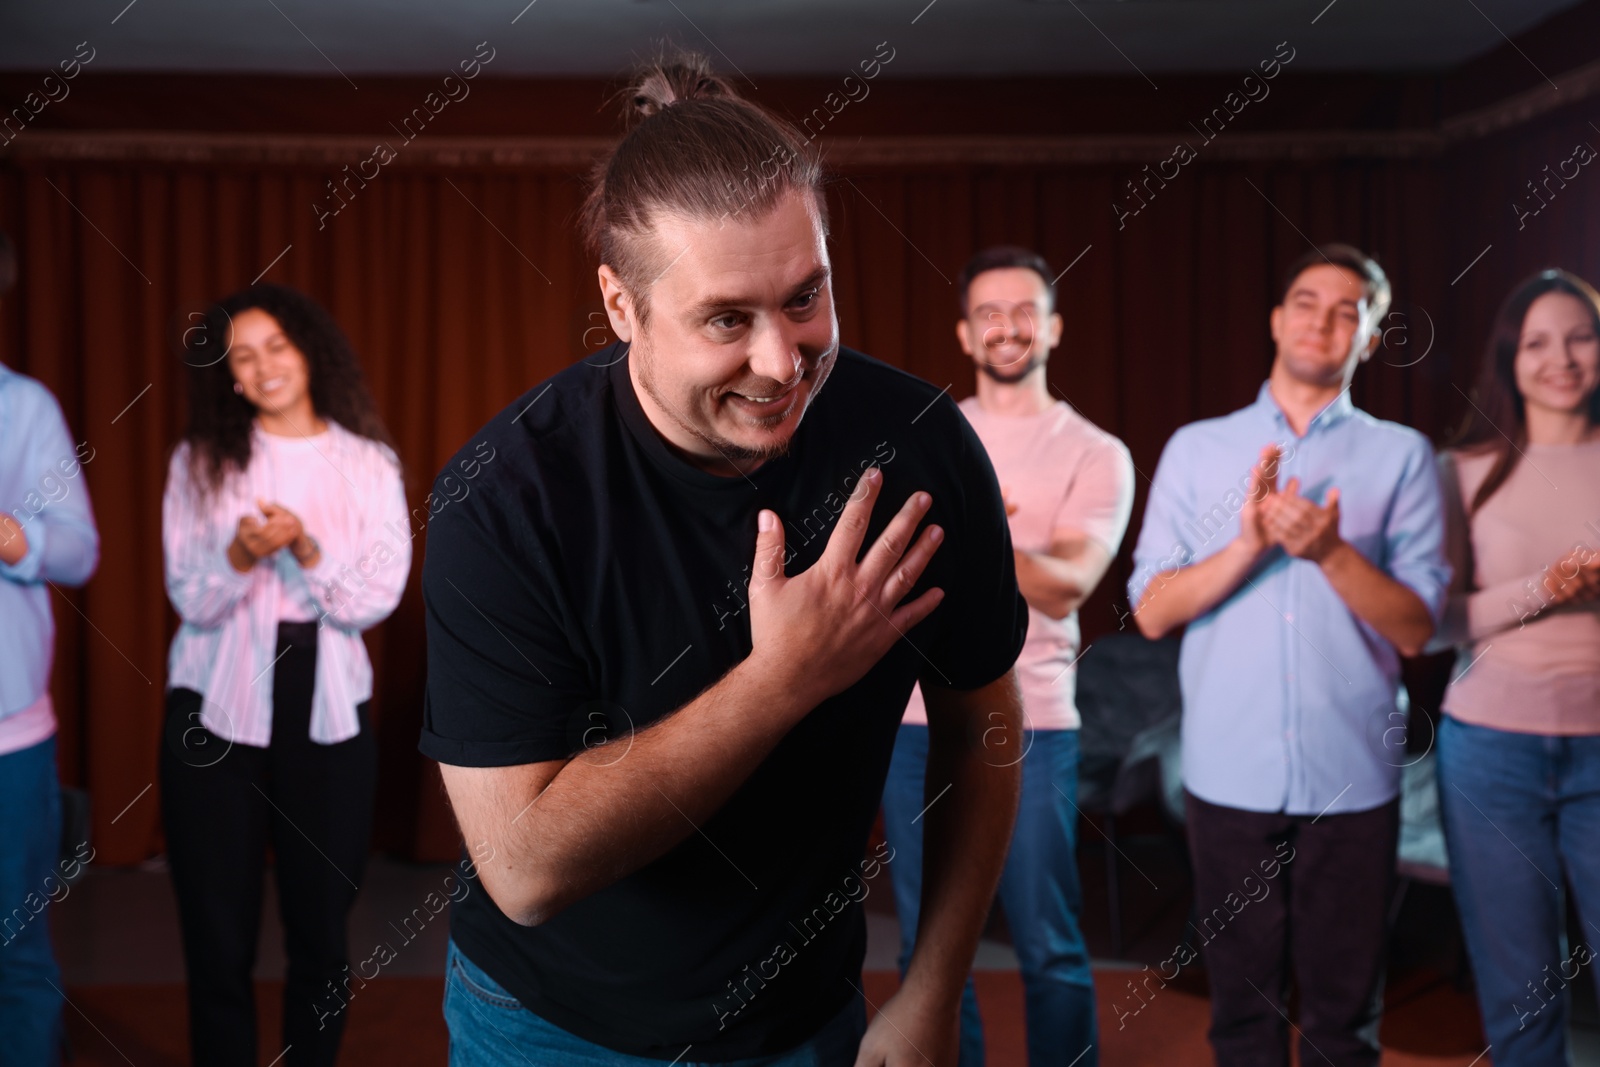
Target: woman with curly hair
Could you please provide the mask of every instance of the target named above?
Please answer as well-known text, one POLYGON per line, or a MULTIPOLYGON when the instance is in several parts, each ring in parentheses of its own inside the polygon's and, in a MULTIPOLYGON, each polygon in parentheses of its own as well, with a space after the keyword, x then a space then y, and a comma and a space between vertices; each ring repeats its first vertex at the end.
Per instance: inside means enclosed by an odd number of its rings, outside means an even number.
POLYGON ((1552 269, 1522 282, 1502 305, 1485 355, 1468 422, 1455 446, 1441 455, 1449 550, 1456 575, 1436 643, 1458 646, 1460 667, 1444 698, 1438 738, 1438 780, 1452 881, 1495 1067, 1566 1064, 1570 982, 1593 957, 1600 924, 1600 571, 1600 295, 1581 278, 1552 269), (1564 885, 1571 887, 1581 924, 1573 943, 1568 942, 1564 885))
POLYGON ((181 621, 169 654, 166 736, 161 758, 162 810, 184 941, 193 1063, 255 1065, 257 1041, 252 981, 267 846, 272 845, 288 961, 283 1010, 284 1062, 290 1066, 334 1063, 351 988, 345 927, 368 852, 377 752, 368 717, 373 672, 360 634, 390 615, 402 595, 410 565, 408 526, 400 466, 348 341, 326 311, 294 289, 260 284, 223 299, 185 338, 190 380, 190 426, 172 454, 163 504, 166 589, 181 621))

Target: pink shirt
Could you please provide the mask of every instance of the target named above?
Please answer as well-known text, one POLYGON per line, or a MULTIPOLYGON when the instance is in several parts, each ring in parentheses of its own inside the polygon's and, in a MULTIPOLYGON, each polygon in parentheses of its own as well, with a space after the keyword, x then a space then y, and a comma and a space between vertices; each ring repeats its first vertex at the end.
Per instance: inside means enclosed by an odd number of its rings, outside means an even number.
POLYGON ((1539 587, 1544 569, 1580 545, 1600 551, 1600 441, 1573 445, 1527 444, 1508 478, 1467 524, 1464 510, 1488 475, 1494 455, 1449 451, 1440 456, 1441 479, 1446 507, 1447 550, 1456 574, 1435 646, 1459 645, 1458 665, 1443 702, 1444 710, 1460 721, 1507 731, 1553 735, 1600 734, 1600 602, 1567 605, 1541 613, 1539 587))
MULTIPOLYGON (((1008 521, 1014 549, 1034 552, 1048 551, 1056 529, 1074 529, 1099 542, 1112 556, 1116 554, 1129 519, 1135 493, 1131 455, 1121 441, 1099 429, 1061 400, 1035 416, 999 416, 984 411, 974 396, 959 405, 985 447, 1007 500, 1017 508, 1008 521)), ((1080 633, 1076 612, 1055 620, 1030 605, 1028 634, 1017 664, 1027 724, 1036 729, 1075 729, 1081 723, 1075 704, 1075 663, 1079 653, 1080 633)), ((903 722, 925 725, 926 711, 919 686, 913 690, 903 722)))
POLYGON ((26 749, 45 741, 55 733, 57 726, 51 693, 47 690, 31 705, 0 720, 0 755, 6 755, 26 749))
POLYGON ((359 734, 358 704, 372 697, 372 668, 361 634, 394 611, 407 584, 414 531, 407 511, 399 461, 391 449, 329 421, 329 433, 291 442, 275 441, 257 426, 253 429, 251 457, 245 471, 231 473, 214 495, 204 496, 189 482, 188 443, 181 443, 172 454, 163 502, 163 536, 167 593, 181 620, 168 656, 168 688, 183 687, 202 694, 201 724, 227 741, 264 748, 270 744, 277 625, 287 609, 289 622, 309 616, 320 621, 309 737, 319 744, 334 744, 359 734), (303 570, 286 547, 241 575, 228 561, 227 550, 243 514, 257 514, 257 500, 275 500, 283 493, 300 498, 302 522, 321 547, 319 562, 303 570), (305 469, 293 477, 280 465, 301 464, 305 469))

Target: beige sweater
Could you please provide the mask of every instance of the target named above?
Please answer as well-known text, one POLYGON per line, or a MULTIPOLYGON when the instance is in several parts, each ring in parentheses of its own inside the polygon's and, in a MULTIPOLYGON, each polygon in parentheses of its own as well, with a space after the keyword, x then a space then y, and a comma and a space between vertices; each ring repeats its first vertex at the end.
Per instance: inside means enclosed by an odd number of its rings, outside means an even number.
POLYGON ((1515 732, 1559 735, 1600 734, 1600 601, 1540 611, 1549 594, 1541 587, 1544 569, 1580 545, 1600 552, 1600 440, 1576 445, 1526 445, 1512 473, 1467 525, 1465 506, 1488 475, 1493 454, 1442 453, 1440 463, 1447 527, 1446 548, 1455 571, 1445 616, 1434 644, 1460 646, 1456 672, 1444 699, 1444 710, 1459 721, 1515 732))

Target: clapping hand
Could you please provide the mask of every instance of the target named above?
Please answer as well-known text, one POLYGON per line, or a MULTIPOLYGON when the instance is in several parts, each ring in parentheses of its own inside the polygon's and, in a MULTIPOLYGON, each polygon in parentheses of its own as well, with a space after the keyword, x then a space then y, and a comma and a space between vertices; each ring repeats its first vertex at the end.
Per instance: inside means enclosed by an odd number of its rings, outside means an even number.
POLYGON ((1276 445, 1262 447, 1257 463, 1251 469, 1248 489, 1240 513, 1240 541, 1256 555, 1271 546, 1272 541, 1266 525, 1266 499, 1276 493, 1278 465, 1282 457, 1276 445))
POLYGON ((315 543, 306 533, 300 518, 288 509, 276 503, 257 500, 262 517, 246 514, 239 521, 236 543, 254 561, 274 553, 288 545, 302 565, 311 565, 318 554, 315 543))
POLYGON ((1600 598, 1600 553, 1581 545, 1545 569, 1544 586, 1551 594, 1551 607, 1572 603, 1588 603, 1600 598))
POLYGON ((1277 482, 1282 455, 1277 445, 1263 446, 1250 474, 1249 487, 1240 512, 1240 541, 1256 555, 1276 545, 1292 556, 1319 563, 1342 543, 1339 534, 1339 490, 1330 488, 1325 505, 1318 506, 1299 494, 1300 480, 1294 476, 1280 489, 1277 482))
POLYGON ((1319 506, 1299 495, 1299 478, 1292 478, 1281 490, 1267 494, 1261 503, 1262 520, 1269 542, 1282 546, 1291 556, 1319 563, 1341 543, 1339 532, 1339 490, 1335 488, 1328 491, 1326 504, 1319 506))

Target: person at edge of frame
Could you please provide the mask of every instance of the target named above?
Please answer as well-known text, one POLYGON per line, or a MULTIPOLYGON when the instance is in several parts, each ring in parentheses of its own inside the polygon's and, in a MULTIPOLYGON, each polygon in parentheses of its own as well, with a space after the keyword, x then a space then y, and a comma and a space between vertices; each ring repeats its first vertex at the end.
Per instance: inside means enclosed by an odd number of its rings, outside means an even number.
MULTIPOLYGON (((40 382, 0 364, 0 512, 0 811, 7 815, 0 823, 0 1034, 4 1035, 6 1062, 26 1067, 53 1067, 61 1062, 65 1035, 62 1018, 61 974, 51 944, 47 905, 94 853, 86 841, 76 845, 71 856, 62 858, 62 808, 56 761, 57 718, 49 687, 56 640, 50 586, 80 587, 90 580, 99 564, 99 538, 83 467, 95 454, 89 441, 75 446, 57 398, 40 382)), ((0 232, 0 295, 10 290, 18 277, 18 256, 9 236, 0 232)))
POLYGON ((1517 285, 1498 312, 1483 358, 1472 406, 1459 436, 1439 457, 1447 520, 1447 550, 1456 574, 1434 647, 1458 649, 1458 668, 1444 696, 1437 745, 1439 796, 1453 891, 1476 983, 1481 1014, 1495 1067, 1526 1067, 1568 1063, 1569 983, 1595 958, 1596 924, 1600 924, 1600 623, 1600 296, 1583 278, 1548 269, 1517 285), (1570 887, 1584 936, 1568 941, 1564 884, 1570 887))

